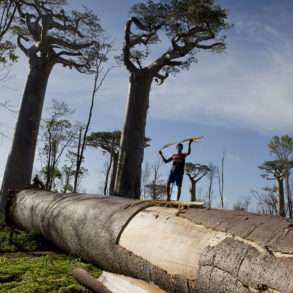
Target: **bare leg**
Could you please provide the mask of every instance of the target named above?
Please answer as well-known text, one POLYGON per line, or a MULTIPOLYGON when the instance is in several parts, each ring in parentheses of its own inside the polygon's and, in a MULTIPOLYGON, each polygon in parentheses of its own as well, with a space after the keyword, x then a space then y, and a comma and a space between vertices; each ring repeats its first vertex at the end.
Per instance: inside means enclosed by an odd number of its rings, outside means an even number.
POLYGON ((181 200, 180 199, 181 193, 181 186, 178 186, 177 195, 177 201, 181 200))

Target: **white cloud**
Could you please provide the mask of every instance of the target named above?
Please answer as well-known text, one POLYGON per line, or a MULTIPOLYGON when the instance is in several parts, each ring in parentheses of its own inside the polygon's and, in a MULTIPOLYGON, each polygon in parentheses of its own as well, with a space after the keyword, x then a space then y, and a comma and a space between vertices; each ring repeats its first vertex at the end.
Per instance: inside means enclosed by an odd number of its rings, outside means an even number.
POLYGON ((247 47, 243 48, 244 43, 234 43, 235 39, 230 42, 230 47, 224 55, 211 56, 203 55, 198 64, 193 65, 191 71, 179 74, 174 80, 169 79, 164 86, 154 88, 152 95, 152 103, 151 112, 154 118, 184 120, 209 124, 215 124, 230 127, 242 127, 264 132, 289 130, 293 128, 293 101, 292 97, 293 87, 292 81, 293 71, 293 44, 286 35, 278 34, 275 28, 265 25, 261 31, 261 24, 249 23, 235 25, 237 34, 243 34, 245 29, 246 40, 249 36, 251 43, 247 47))

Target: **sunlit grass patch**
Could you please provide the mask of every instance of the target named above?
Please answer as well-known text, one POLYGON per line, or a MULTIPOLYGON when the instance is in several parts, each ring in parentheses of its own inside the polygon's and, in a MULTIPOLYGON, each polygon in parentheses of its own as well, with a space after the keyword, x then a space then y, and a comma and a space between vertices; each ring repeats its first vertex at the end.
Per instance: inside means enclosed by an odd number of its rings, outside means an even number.
POLYGON ((72 269, 78 267, 86 269, 94 276, 98 277, 101 271, 93 265, 87 264, 78 259, 55 252, 48 251, 51 246, 40 235, 33 233, 17 232, 13 238, 13 242, 10 242, 10 230, 6 227, 2 226, 0 229, 0 293, 37 293, 54 292, 58 293, 77 292, 90 292, 75 281, 71 275, 72 269))
POLYGON ((88 290, 81 286, 72 278, 71 274, 72 268, 81 267, 91 272, 91 274, 97 277, 100 275, 101 271, 92 265, 86 264, 77 259, 71 258, 64 255, 48 255, 37 257, 21 256, 23 257, 8 255, 2 255, 0 258, 0 293, 12 292, 19 293, 27 293, 37 292, 41 293, 50 292, 57 292, 61 293, 70 292, 89 292, 88 290))

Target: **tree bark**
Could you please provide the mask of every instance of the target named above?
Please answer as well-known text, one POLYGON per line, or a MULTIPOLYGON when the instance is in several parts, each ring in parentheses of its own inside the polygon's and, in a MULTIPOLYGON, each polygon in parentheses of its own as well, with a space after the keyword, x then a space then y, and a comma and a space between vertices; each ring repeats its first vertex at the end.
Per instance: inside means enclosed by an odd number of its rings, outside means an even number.
POLYGON ((284 217, 286 217, 285 205, 284 194, 284 190, 283 179, 277 179, 278 188, 278 212, 279 216, 284 217))
POLYGON ((1 189, 2 196, 1 201, 1 209, 5 209, 6 199, 7 195, 10 190, 20 190, 26 188, 30 185, 36 148, 37 139, 44 100, 47 84, 53 65, 49 62, 37 57, 32 57, 30 60, 30 70, 26 84, 19 112, 11 150, 7 161, 1 189))
POLYGON ((144 154, 146 121, 147 117, 147 112, 149 105, 149 96, 151 87, 152 79, 150 72, 146 70, 142 70, 141 72, 135 74, 131 74, 130 79, 130 87, 128 101, 123 129, 122 133, 118 165, 117 174, 115 185, 115 194, 123 197, 136 198, 140 198, 141 170, 144 154))
POLYGON ((34 190, 25 190, 11 197, 8 204, 8 217, 15 226, 30 231, 39 232, 50 241, 66 252, 98 265, 102 269, 155 283, 163 290, 173 293, 189 293, 193 292, 210 293, 289 292, 293 292, 293 282, 288 276, 293 275, 293 240, 292 223, 280 217, 254 215, 247 212, 189 208, 179 214, 177 208, 169 208, 165 206, 155 206, 154 201, 138 201, 116 197, 100 197, 96 195, 75 194, 67 195, 34 190))
POLYGON ((196 183, 195 181, 191 181, 190 184, 190 189, 191 201, 193 202, 197 201, 196 192, 196 183))

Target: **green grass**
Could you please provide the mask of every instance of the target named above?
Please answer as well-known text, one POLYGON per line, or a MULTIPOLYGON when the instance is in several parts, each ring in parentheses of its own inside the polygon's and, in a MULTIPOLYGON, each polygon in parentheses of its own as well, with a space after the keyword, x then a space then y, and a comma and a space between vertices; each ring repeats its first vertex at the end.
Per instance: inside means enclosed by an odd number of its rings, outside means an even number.
POLYGON ((97 277, 101 274, 100 270, 92 265, 84 263, 79 259, 55 252, 50 252, 46 251, 51 248, 43 238, 36 234, 29 234, 22 232, 18 232, 14 237, 13 243, 9 243, 9 229, 2 226, 0 229, 0 293, 37 293, 54 292, 58 293, 91 292, 78 284, 71 275, 72 269, 78 267, 88 270, 92 275, 97 277))

